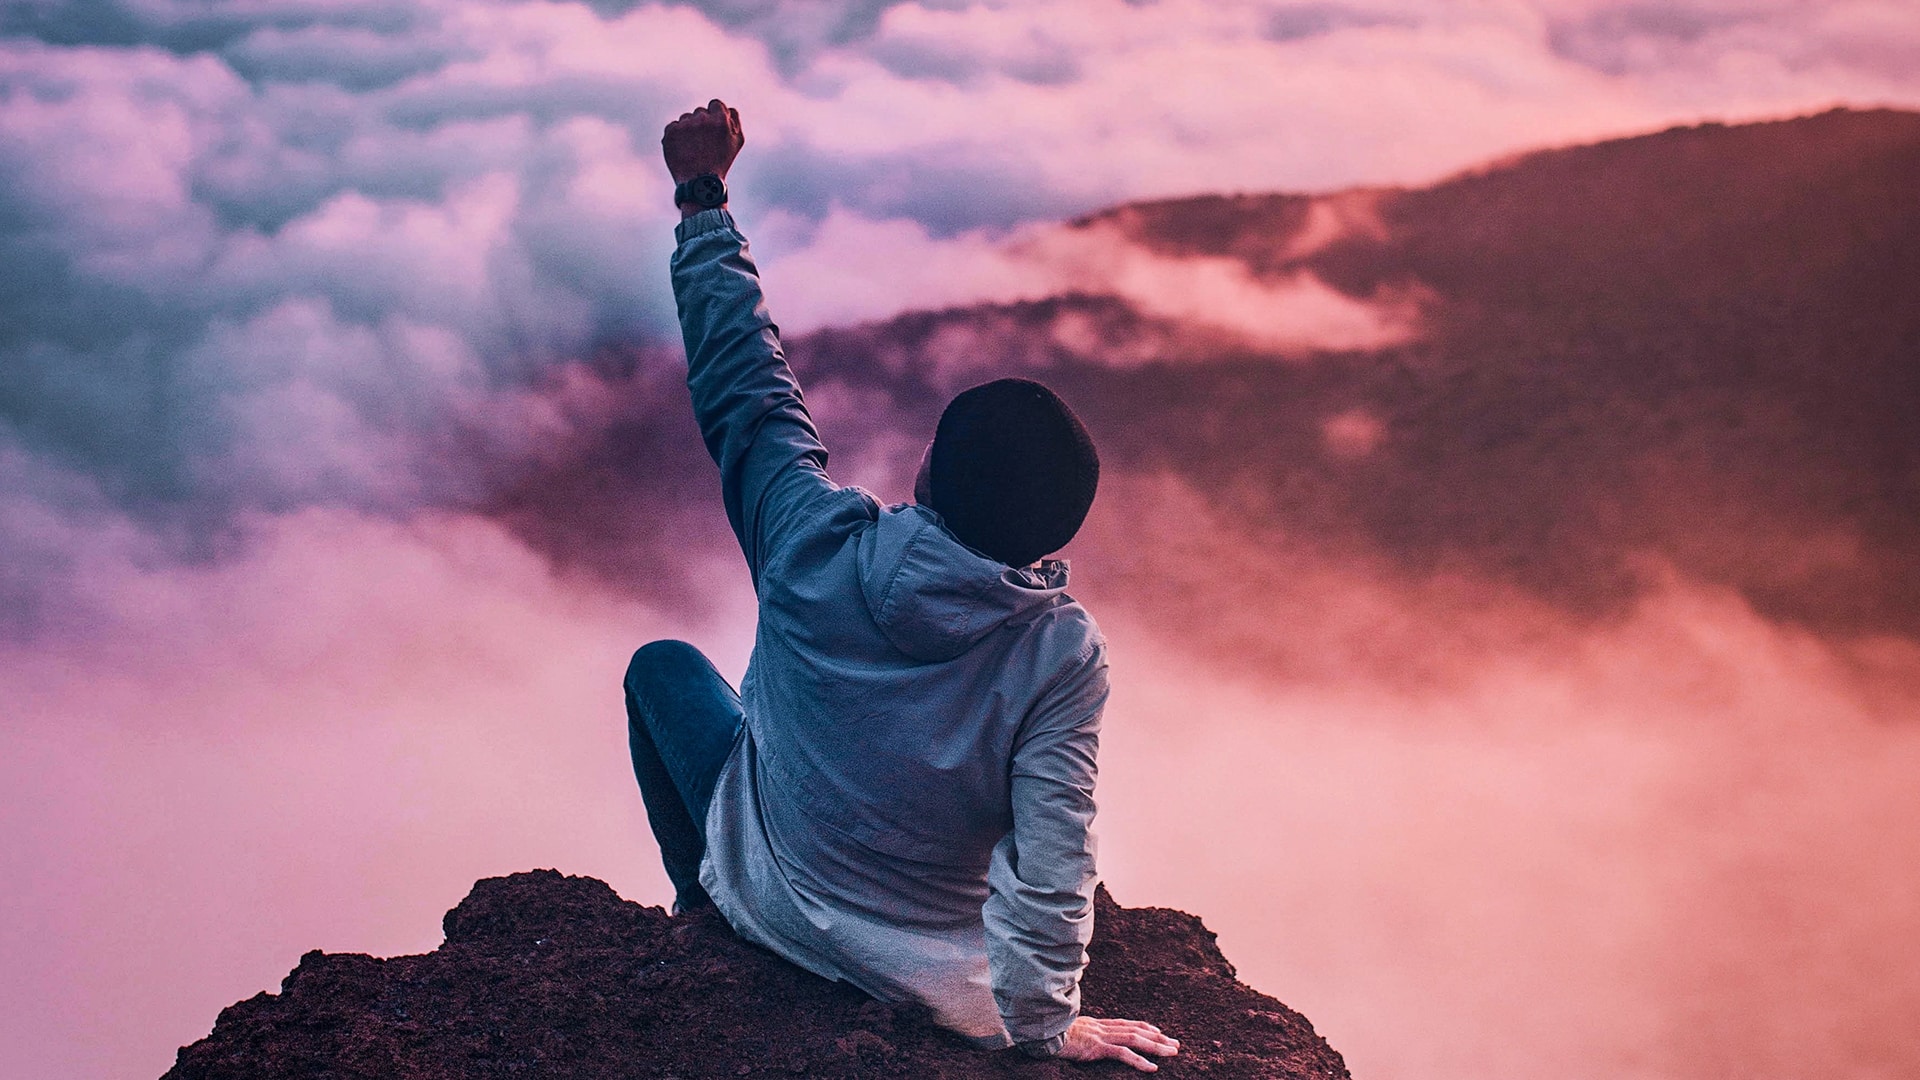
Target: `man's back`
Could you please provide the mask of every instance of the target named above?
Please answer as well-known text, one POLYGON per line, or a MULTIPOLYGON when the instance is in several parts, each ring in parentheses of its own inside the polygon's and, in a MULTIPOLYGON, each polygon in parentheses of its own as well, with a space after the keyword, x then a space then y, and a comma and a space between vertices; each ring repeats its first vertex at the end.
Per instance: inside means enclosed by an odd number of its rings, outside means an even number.
POLYGON ((1064 564, 1014 571, 969 552, 942 529, 931 512, 913 505, 880 510, 863 491, 843 490, 818 500, 825 512, 772 559, 762 577, 759 631, 745 698, 748 728, 756 740, 763 778, 794 797, 767 807, 769 825, 827 860, 845 839, 883 875, 902 879, 888 897, 857 896, 887 918, 925 925, 978 920, 990 851, 1012 827, 1012 770, 1018 751, 1046 720, 1038 705, 1075 699, 1082 761, 1047 761, 1025 754, 1027 769, 1055 764, 1054 779, 1091 789, 1095 723, 1105 687, 1100 638, 1085 610, 1064 593, 1064 564))
POLYGON ((832 484, 825 454, 762 298, 757 271, 728 212, 724 176, 744 141, 737 113, 715 100, 669 124, 662 143, 683 215, 672 266, 694 412, 721 475, 721 496, 760 600, 755 652, 739 696, 690 645, 660 642, 637 651, 624 683, 635 773, 680 906, 708 894, 738 932, 825 976, 847 980, 884 999, 925 1001, 940 1022, 983 1043, 1079 1060, 1117 1059, 1150 1071, 1145 1054, 1176 1054, 1179 1045, 1148 1023, 1079 1015, 1079 980, 1092 930, 1095 873, 1091 835, 1097 730, 1108 691, 1104 643, 1086 611, 1064 594, 1065 564, 1039 562, 1076 533, 1094 498, 1099 461, 1084 426, 1051 390, 1025 379, 999 379, 959 394, 945 409, 916 484, 916 505, 885 507, 865 492, 832 484))
MULTIPOLYGON (((884 507, 864 490, 834 487, 797 390, 769 423, 766 395, 739 393, 732 369, 782 362, 756 295, 727 304, 682 304, 696 414, 711 443, 741 447, 736 467, 722 451, 723 484, 760 596, 756 646, 742 692, 744 735, 715 787, 701 881, 737 930, 825 975, 853 982, 879 997, 923 999, 951 1027, 991 1043, 1037 1037, 1022 1024, 1071 1019, 1091 920, 1093 784, 1098 722, 1107 691, 1104 644, 1087 612, 1064 593, 1064 563, 1017 570, 968 550, 923 506, 884 507), (719 355, 714 342, 749 343, 745 359, 719 355), (728 433, 746 429, 754 438, 730 442, 728 433)), ((750 288, 752 265, 731 219, 714 212, 686 221, 674 263, 676 294, 689 297, 750 288)))

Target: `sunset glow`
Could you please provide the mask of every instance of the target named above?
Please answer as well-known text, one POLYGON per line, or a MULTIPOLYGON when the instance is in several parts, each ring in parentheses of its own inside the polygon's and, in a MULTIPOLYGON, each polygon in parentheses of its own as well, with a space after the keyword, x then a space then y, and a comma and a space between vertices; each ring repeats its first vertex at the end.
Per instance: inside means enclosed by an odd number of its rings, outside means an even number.
POLYGON ((1102 747, 1101 870, 1122 904, 1175 906, 1205 917, 1247 982, 1301 1010, 1368 1080, 1895 1077, 1920 1071, 1920 608, 1913 602, 1916 446, 1867 423, 1916 385, 1905 267, 1913 219, 1841 219, 1920 173, 1900 112, 1797 129, 1805 159, 1708 128, 1653 150, 1525 160, 1520 155, 1713 121, 1735 125, 1849 109, 1920 110, 1920 11, 1905 0, 1638 5, 1599 0, 917 3, 27 1, 0 11, 0 669, 0 1060, 21 1080, 157 1075, 233 1001, 273 988, 304 951, 422 952, 475 878, 543 866, 599 877, 644 904, 669 901, 628 763, 617 681, 633 648, 659 636, 695 641, 737 681, 753 641, 753 599, 689 415, 667 266, 675 214, 657 140, 666 120, 716 95, 741 108, 748 142, 729 184, 840 479, 901 501, 943 395, 994 375, 1038 370, 1089 417, 1108 471, 1073 558, 1074 587, 1112 640, 1114 692, 1102 747), (1743 160, 1778 166, 1751 189, 1666 186, 1664 167, 1738 177, 1743 160), (1710 282, 1667 303, 1649 274, 1710 282), (1572 227, 1502 232, 1525 214, 1572 227), (1862 174, 1829 204, 1805 193, 1862 174))

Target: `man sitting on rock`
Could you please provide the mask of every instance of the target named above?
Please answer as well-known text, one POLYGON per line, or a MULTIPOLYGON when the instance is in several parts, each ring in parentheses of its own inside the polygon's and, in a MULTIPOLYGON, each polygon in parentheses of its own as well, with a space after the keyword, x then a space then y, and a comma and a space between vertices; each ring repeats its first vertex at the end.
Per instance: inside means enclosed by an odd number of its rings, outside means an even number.
POLYGON ((1149 1072, 1179 1045, 1150 1024, 1079 1015, 1079 983, 1092 930, 1095 865, 1090 835, 1098 723, 1109 691, 1104 641, 1088 613, 1065 592, 1067 565, 1044 559, 1074 536, 1094 499, 1099 463, 1086 429, 1058 396, 1036 382, 1006 378, 961 392, 946 408, 921 464, 912 504, 884 506, 869 492, 830 481, 826 456, 771 322, 745 240, 727 211, 724 178, 744 141, 737 112, 716 100, 667 125, 662 144, 683 216, 671 265, 696 417, 721 474, 723 502, 758 594, 757 644, 738 695, 692 645, 655 641, 636 652, 624 681, 634 768, 680 912, 711 902, 739 934, 826 978, 846 981, 883 1000, 924 1002, 937 1022, 983 1045, 1083 1061, 1114 1057, 1149 1072))

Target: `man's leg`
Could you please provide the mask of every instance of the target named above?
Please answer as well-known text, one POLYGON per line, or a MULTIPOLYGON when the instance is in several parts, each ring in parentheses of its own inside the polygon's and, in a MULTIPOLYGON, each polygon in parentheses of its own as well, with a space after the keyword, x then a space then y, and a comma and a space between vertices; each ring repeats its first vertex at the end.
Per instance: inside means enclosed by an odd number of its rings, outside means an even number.
POLYGON ((634 770, 669 879, 676 889, 675 911, 691 910, 709 901, 698 881, 699 864, 705 848, 705 818, 719 772, 729 754, 741 723, 742 709, 738 695, 695 647, 679 641, 655 641, 636 651, 624 680, 630 747, 634 770))

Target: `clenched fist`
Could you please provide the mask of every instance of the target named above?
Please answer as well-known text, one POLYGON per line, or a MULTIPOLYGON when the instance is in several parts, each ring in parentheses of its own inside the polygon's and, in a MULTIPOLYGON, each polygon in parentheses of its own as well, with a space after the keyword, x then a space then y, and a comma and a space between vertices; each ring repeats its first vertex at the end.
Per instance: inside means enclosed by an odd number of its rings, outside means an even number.
POLYGON ((665 162, 676 184, 710 172, 724 179, 732 163, 745 143, 738 113, 717 98, 705 105, 683 114, 666 126, 661 140, 665 162))

